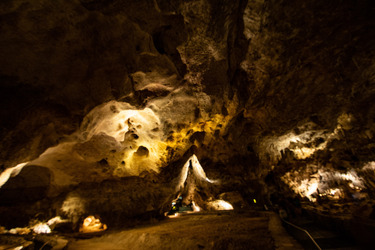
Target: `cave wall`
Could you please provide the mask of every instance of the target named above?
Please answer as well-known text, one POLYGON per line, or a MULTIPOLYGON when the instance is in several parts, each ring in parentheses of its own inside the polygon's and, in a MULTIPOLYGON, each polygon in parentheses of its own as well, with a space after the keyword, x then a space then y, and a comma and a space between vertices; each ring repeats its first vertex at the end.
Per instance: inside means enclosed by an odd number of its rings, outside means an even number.
MULTIPOLYGON (((95 106, 112 99, 124 98, 135 92, 136 87, 131 75, 138 71, 150 72, 155 71, 156 75, 182 77, 166 53, 176 54, 176 43, 180 42, 176 36, 171 46, 162 54, 158 52, 154 45, 152 36, 167 26, 170 31, 183 37, 184 29, 181 15, 162 13, 156 9, 155 4, 144 1, 137 4, 117 1, 59 1, 52 3, 48 1, 2 1, 1 6, 1 60, 2 116, 2 161, 6 168, 15 163, 11 158, 19 162, 34 158, 47 148, 57 143, 62 137, 75 131, 84 115, 95 106), (27 148, 28 153, 22 152, 22 148, 27 148), (44 132, 51 136, 41 136, 44 132), (38 142, 33 138, 41 137, 38 142)), ((143 104, 135 96, 133 102, 143 104)), ((176 58, 176 65, 182 59, 176 58)))
MULTIPOLYGON (((186 151, 194 145, 210 145, 225 151, 214 139, 219 137, 238 105, 227 98, 229 87, 227 72, 234 71, 236 62, 229 66, 228 59, 235 45, 236 35, 241 34, 242 14, 245 5, 243 1, 224 1, 218 7, 214 2, 198 1, 179 2, 157 1, 59 1, 53 4, 47 1, 6 1, 1 3, 2 52, 5 56, 1 58, 2 102, 4 108, 2 112, 1 163, 6 177, 2 182, 1 196, 14 197, 28 189, 30 185, 17 183, 29 173, 34 173, 36 180, 45 173, 38 168, 46 169, 51 177, 44 187, 43 197, 25 200, 10 199, 1 203, 2 223, 8 226, 23 224, 39 212, 46 218, 56 214, 62 214, 73 220, 89 211, 101 213, 109 222, 111 213, 106 211, 118 205, 119 188, 127 201, 119 208, 119 212, 129 217, 146 212, 163 213, 178 192, 174 188, 176 175, 162 173, 156 178, 156 174, 162 167, 179 171, 184 163, 180 158, 190 157, 186 151), (138 209, 144 197, 149 198, 153 205, 138 209), (94 190, 105 184, 107 180, 109 188, 102 195, 94 190), (134 177, 139 175, 140 189, 131 184, 134 177), (25 168, 9 169, 22 162, 29 162, 25 168), (63 206, 71 203, 72 213, 63 206), (163 190, 160 196, 155 194, 155 190, 163 190), (17 217, 21 210, 24 215, 21 219, 17 217), (114 193, 106 200, 109 193, 114 193), (86 207, 83 214, 81 207, 86 207)), ((199 156, 204 156, 212 149, 208 146, 199 156)))
MULTIPOLYGON (((202 162, 209 177, 222 180, 221 185, 201 196, 236 191, 247 197, 253 196, 265 203, 269 202, 269 195, 277 189, 299 194, 297 188, 283 184, 282 178, 292 178, 296 185, 319 171, 344 174, 353 169, 361 170, 374 160, 373 143, 375 114, 374 103, 374 23, 374 4, 370 1, 293 1, 241 0, 137 1, 101 0, 43 1, 10 0, 0 2, 0 48, 2 56, 0 60, 1 115, 0 163, 3 170, 29 160, 35 165, 49 168, 55 176, 64 173, 70 177, 52 178, 52 191, 46 194, 57 199, 60 205, 70 194, 72 184, 80 193, 84 186, 76 186, 87 177, 93 182, 100 182, 115 178, 127 178, 131 175, 150 176, 142 171, 150 171, 151 179, 143 178, 152 186, 160 169, 181 168, 189 148, 202 162), (100 131, 100 120, 111 119, 126 109, 133 110, 145 110, 158 120, 156 126, 142 124, 142 116, 129 123, 124 121, 120 130, 126 127, 130 132, 117 139, 114 127, 100 131), (151 167, 135 164, 137 170, 119 173, 114 170, 148 155, 152 148, 157 148, 153 161, 146 161, 151 167), (145 142, 154 138, 146 152, 142 143, 134 143, 134 139, 145 142), (132 154, 138 152, 128 163, 121 154, 132 154), (304 173, 303 177, 294 176, 293 171, 304 173)), ((171 199, 169 195, 159 194, 150 199, 164 205, 171 199)), ((162 171, 157 189, 174 177, 162 171)), ((95 184, 85 184, 95 191, 95 184)), ((375 188, 365 182, 367 190, 375 188)), ((156 204, 151 210, 161 210, 156 204)), ((83 194, 90 201, 89 194, 83 194)))
POLYGON ((353 113, 362 124, 368 128, 372 127, 373 114, 371 101, 374 91, 371 83, 374 82, 373 67, 373 44, 374 34, 371 30, 374 24, 373 16, 374 6, 370 1, 360 1, 355 3, 350 1, 333 1, 328 4, 320 1, 306 1, 302 4, 297 2, 263 1, 249 1, 244 14, 245 26, 244 32, 249 42, 245 61, 241 61, 241 70, 246 72, 239 80, 233 82, 237 88, 243 90, 242 98, 245 102, 244 115, 253 130, 251 134, 256 136, 275 135, 280 135, 297 126, 302 122, 311 121, 316 123, 323 128, 334 128, 337 124, 336 119, 343 113, 353 113))
POLYGON ((369 1, 332 1, 328 3, 320 1, 305 1, 301 3, 294 1, 249 1, 244 13, 245 26, 244 33, 249 42, 245 61, 241 61, 239 79, 231 83, 244 93, 238 96, 244 101, 244 109, 233 121, 233 132, 229 137, 230 141, 246 155, 245 151, 255 151, 259 158, 258 179, 264 180, 265 193, 277 193, 292 197, 296 195, 314 203, 318 211, 332 215, 337 213, 352 214, 369 218, 373 209, 373 200, 372 191, 374 187, 372 167, 374 159, 373 146, 374 122, 374 30, 374 4, 369 1), (352 208, 343 208, 343 204, 346 204, 352 208))
POLYGON ((46 1, 5 1, 1 3, 2 57, 1 61, 2 97, 2 129, 2 166, 6 168, 21 162, 35 158, 47 148, 58 143, 65 136, 70 134, 77 129, 82 119, 93 107, 113 99, 125 101, 139 107, 144 106, 148 100, 158 97, 183 84, 187 85, 191 92, 186 94, 200 98, 199 93, 207 93, 211 98, 209 105, 203 104, 204 112, 216 113, 227 112, 231 80, 243 54, 237 45, 242 34, 242 14, 246 1, 222 1, 219 5, 215 2, 197 1, 136 1, 102 1, 59 1, 53 4, 46 1), (161 84, 162 90, 146 86, 153 83, 161 84))

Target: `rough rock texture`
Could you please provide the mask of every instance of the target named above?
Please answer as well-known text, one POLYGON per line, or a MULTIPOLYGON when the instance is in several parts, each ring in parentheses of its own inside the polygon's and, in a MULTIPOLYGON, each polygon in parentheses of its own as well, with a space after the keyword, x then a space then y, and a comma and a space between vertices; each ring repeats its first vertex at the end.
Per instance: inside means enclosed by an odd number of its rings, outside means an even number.
MULTIPOLYGON (((211 213, 203 214, 185 215, 146 227, 131 229, 113 233, 94 239, 73 241, 68 244, 68 249, 87 249, 91 248, 112 249, 121 249, 130 246, 134 249, 152 249, 156 248, 173 249, 175 248, 184 249, 274 249, 274 245, 278 244, 274 241, 268 229, 269 224, 267 215, 261 214, 256 217, 252 214, 211 213)), ((299 249, 297 244, 289 246, 299 249)))
POLYGON ((335 1, 328 3, 310 1, 299 4, 295 2, 274 2, 270 1, 263 4, 261 9, 258 2, 249 3, 245 11, 250 22, 245 28, 245 33, 250 40, 246 59, 241 65, 246 72, 246 87, 249 97, 246 101, 242 124, 243 130, 238 135, 249 134, 248 140, 257 141, 256 150, 267 165, 273 161, 275 165, 281 157, 287 158, 287 154, 282 155, 279 151, 287 149, 292 150, 296 158, 315 158, 311 151, 322 149, 325 155, 323 159, 319 157, 314 162, 325 166, 330 157, 335 168, 340 167, 345 170, 361 166, 373 160, 374 154, 369 152, 374 126, 373 98, 375 93, 373 88, 374 74, 373 42, 375 33, 369 30, 374 26, 374 5, 368 1, 362 1, 355 3, 347 1, 335 1), (320 145, 327 142, 326 146, 320 145))
POLYGON ((0 190, 0 197, 11 197, 2 202, 0 210, 9 212, 7 219, 22 209, 21 203, 28 201, 29 206, 20 223, 33 217, 33 213, 44 212, 46 218, 63 213, 75 222, 88 213, 100 213, 110 221, 109 211, 114 206, 119 216, 129 217, 147 213, 163 214, 180 192, 192 197, 204 208, 208 201, 228 196, 238 207, 279 205, 285 200, 284 208, 291 212, 302 203, 303 208, 330 215, 361 216, 370 221, 374 218, 374 185, 375 82, 375 7, 372 1, 290 1, 198 0, 180 1, 158 0, 126 1, 114 0, 34 1, 15 0, 0 2, 0 101, 0 164, 4 170, 20 163, 30 161, 17 177, 12 177, 0 190), (186 161, 194 154, 198 157, 208 179, 218 181, 198 186, 193 176, 181 177, 186 161), (31 195, 20 201, 12 196, 23 189, 46 188, 38 197, 31 195), (75 209, 63 212, 62 207, 72 196, 75 209), (32 183, 48 176, 49 185, 36 186, 32 183), (17 182, 33 174, 23 185, 17 182), (148 205, 137 209, 145 198, 148 205))

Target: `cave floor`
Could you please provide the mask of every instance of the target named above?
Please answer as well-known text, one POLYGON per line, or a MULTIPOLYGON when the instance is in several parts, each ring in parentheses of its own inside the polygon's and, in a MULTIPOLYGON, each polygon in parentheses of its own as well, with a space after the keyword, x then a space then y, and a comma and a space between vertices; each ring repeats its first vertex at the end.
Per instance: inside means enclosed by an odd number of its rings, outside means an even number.
POLYGON ((109 249, 113 250, 118 249, 302 249, 298 243, 290 236, 286 232, 276 214, 269 212, 245 212, 222 211, 218 212, 213 212, 182 214, 157 223, 128 229, 108 231, 102 236, 89 239, 70 239, 66 249, 109 249))

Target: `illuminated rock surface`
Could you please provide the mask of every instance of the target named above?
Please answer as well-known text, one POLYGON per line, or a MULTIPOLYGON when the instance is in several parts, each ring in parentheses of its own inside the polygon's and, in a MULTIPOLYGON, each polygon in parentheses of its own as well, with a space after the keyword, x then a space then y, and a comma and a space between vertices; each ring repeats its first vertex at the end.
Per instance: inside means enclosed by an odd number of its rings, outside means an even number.
POLYGON ((128 220, 144 220, 163 217, 181 194, 184 205, 194 204, 205 211, 217 207, 216 201, 224 200, 236 210, 265 208, 286 211, 289 220, 310 219, 339 228, 355 237, 363 245, 369 244, 375 228, 375 53, 375 4, 371 1, 282 1, 202 0, 180 1, 161 0, 147 1, 99 0, 49 1, 5 0, 0 2, 0 167, 0 225, 8 229, 26 226, 33 218, 45 222, 58 215, 70 220, 70 230, 77 230, 86 216, 97 215, 109 226, 120 226, 128 220))

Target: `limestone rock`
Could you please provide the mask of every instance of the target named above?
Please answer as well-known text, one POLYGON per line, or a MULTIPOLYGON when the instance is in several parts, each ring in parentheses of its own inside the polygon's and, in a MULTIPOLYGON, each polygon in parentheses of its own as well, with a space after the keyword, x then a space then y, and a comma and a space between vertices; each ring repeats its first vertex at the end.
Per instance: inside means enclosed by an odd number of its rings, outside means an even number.
MULTIPOLYGON (((19 227, 41 210, 46 218, 61 212, 77 222, 89 212, 98 212, 108 221, 149 214, 163 214, 175 198, 180 172, 188 158, 195 154, 211 179, 221 181, 216 185, 201 184, 193 176, 187 181, 198 185, 178 189, 189 197, 196 188, 197 203, 205 204, 209 199, 217 199, 221 193, 231 194, 226 199, 244 206, 251 201, 239 197, 255 197, 259 203, 269 205, 282 198, 300 201, 313 211, 352 216, 351 204, 361 202, 366 211, 373 206, 375 185, 374 169, 375 155, 373 137, 375 130, 375 56, 374 1, 289 1, 194 0, 186 1, 154 0, 127 1, 119 0, 80 1, 15 0, 0 2, 0 171, 28 162, 19 174, 10 178, 0 189, 0 213, 5 226, 11 225, 11 217, 19 227)), ((367 219, 374 215, 368 211, 367 219)))

